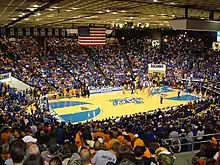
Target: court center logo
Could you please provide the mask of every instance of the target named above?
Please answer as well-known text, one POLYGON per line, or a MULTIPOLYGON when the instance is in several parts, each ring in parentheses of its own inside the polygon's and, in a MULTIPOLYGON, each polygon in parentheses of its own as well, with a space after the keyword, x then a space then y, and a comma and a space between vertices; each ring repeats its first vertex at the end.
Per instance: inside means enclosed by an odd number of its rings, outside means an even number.
POLYGON ((118 105, 129 104, 133 103, 134 104, 143 104, 144 102, 142 98, 125 98, 121 99, 116 99, 110 100, 113 104, 114 106, 118 105))

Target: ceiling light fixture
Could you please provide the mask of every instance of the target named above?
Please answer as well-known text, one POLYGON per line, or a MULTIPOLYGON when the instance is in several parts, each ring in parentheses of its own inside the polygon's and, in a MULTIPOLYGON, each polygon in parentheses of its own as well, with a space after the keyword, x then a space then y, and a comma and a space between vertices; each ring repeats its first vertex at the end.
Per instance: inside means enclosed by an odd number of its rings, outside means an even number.
POLYGON ((112 12, 110 10, 106 10, 107 13, 112 12))
POLYGON ((33 5, 34 8, 37 8, 41 6, 34 4, 36 5, 33 5))
POLYGON ((52 8, 47 9, 50 11, 51 11, 55 10, 52 8))
POLYGON ((170 5, 177 5, 179 3, 174 2, 170 2, 170 5))
POLYGON ((27 8, 31 11, 34 11, 36 9, 34 8, 27 8))
POLYGON ((119 14, 116 12, 112 12, 112 14, 119 14))
POLYGON ((30 19, 28 18, 23 19, 26 21, 30 19))
POLYGON ((12 20, 17 20, 17 18, 12 18, 12 20))
POLYGON ((19 17, 21 17, 25 15, 25 13, 21 13, 20 15, 19 13, 19 17))
POLYGON ((121 10, 120 12, 125 13, 126 11, 125 10, 121 10))
POLYGON ((123 28, 123 24, 119 24, 119 27, 122 28, 123 28))
POLYGON ((76 10, 80 8, 78 8, 72 7, 74 8, 71 9, 76 10))
POLYGON ((103 11, 98 11, 99 14, 103 13, 103 11))
POLYGON ((173 13, 172 16, 174 18, 177 16, 173 13))
POLYGON ((68 9, 65 11, 69 12, 72 10, 68 9))

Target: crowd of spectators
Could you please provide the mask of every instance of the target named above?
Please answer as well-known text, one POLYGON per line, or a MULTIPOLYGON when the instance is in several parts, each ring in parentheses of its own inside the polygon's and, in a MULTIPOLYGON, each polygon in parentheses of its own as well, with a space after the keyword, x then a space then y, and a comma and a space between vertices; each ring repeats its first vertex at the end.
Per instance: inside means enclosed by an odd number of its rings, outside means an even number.
MULTIPOLYGON (((116 42, 108 44, 101 48, 95 48, 81 49, 74 39, 54 38, 46 38, 44 47, 39 45, 33 38, 11 39, 1 39, 1 50, 0 55, 1 73, 11 72, 14 76, 33 87, 23 91, 16 90, 7 84, 0 83, 0 112, 1 142, 1 164, 12 165, 34 164, 41 165, 54 165, 93 164, 97 165, 126 164, 146 165, 150 164, 171 165, 176 161, 173 153, 192 150, 192 142, 212 139, 211 147, 216 149, 209 156, 205 155, 207 147, 197 157, 204 157, 214 162, 218 161, 219 144, 216 140, 219 136, 211 136, 203 137, 204 134, 220 133, 220 105, 219 96, 214 95, 219 86, 219 54, 202 46, 202 41, 191 38, 180 36, 171 38, 168 42, 169 48, 165 50, 146 48, 142 39, 129 40, 125 45, 121 45, 116 42), (147 81, 147 67, 148 63, 162 63, 167 65, 166 81, 175 82, 178 78, 205 79, 203 85, 210 84, 206 87, 213 92, 209 92, 208 98, 183 105, 154 110, 148 113, 140 113, 121 117, 75 124, 59 122, 49 111, 47 107, 41 104, 40 95, 46 94, 52 87, 57 89, 70 88, 76 88, 82 84, 86 84, 92 88, 97 88, 109 86, 120 86, 125 81, 135 76, 140 76, 140 81, 147 81), (31 109, 27 111, 27 105, 36 106, 36 110, 31 109)), ((199 93, 201 83, 195 83, 190 86, 199 93)), ((197 149, 201 148, 200 144, 193 146, 197 149)))

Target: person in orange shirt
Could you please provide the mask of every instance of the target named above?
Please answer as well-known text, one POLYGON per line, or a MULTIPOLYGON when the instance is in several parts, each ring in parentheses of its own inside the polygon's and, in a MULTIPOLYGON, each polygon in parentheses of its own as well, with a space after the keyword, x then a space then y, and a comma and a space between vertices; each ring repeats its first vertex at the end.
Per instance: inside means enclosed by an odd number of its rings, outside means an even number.
POLYGON ((75 94, 75 89, 73 87, 72 92, 73 97, 74 97, 76 93, 75 94))
POLYGON ((150 86, 149 88, 148 86, 147 93, 147 98, 150 97, 152 97, 151 90, 150 86))
POLYGON ((120 141, 114 137, 112 132, 110 132, 110 136, 111 140, 107 143, 106 144, 107 149, 111 149, 112 145, 116 142, 119 142, 120 144, 120 141))
POLYGON ((133 141, 134 135, 133 133, 128 133, 128 134, 130 137, 131 141, 133 141))
POLYGON ((11 134, 9 130, 9 128, 5 128, 3 133, 1 134, 1 138, 5 143, 9 144, 11 134))
POLYGON ((81 131, 77 131, 79 132, 76 134, 75 140, 75 144, 76 144, 78 148, 83 146, 84 144, 81 131))
POLYGON ((94 133, 93 134, 93 138, 95 139, 100 137, 103 138, 105 137, 105 134, 103 132, 99 131, 94 133))
POLYGON ((134 144, 133 148, 135 148, 137 146, 141 146, 146 148, 146 151, 144 153, 144 157, 149 158, 150 158, 151 153, 150 152, 149 150, 145 145, 143 141, 144 140, 142 140, 139 138, 137 137, 139 137, 138 134, 135 134, 133 140, 134 140, 134 144))
POLYGON ((70 89, 69 92, 69 98, 72 98, 73 94, 72 96, 72 89, 70 89))
POLYGON ((65 98, 67 93, 66 88, 63 89, 64 98, 65 98))
POLYGON ((123 142, 123 146, 126 146, 130 148, 131 149, 132 149, 132 145, 131 140, 129 135, 125 135, 124 138, 123 142))

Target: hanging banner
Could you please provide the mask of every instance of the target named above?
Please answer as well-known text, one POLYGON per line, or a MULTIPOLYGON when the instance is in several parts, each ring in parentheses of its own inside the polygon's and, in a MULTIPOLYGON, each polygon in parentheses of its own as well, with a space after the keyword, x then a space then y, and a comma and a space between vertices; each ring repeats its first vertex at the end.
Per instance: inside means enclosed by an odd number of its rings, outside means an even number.
POLYGON ((22 28, 18 28, 18 36, 23 36, 23 29, 22 28))
POLYGON ((59 36, 59 29, 57 28, 55 28, 55 36, 59 36))
POLYGON ((25 34, 26 36, 30 36, 30 28, 25 28, 25 34))
POLYGON ((38 29, 36 28, 33 29, 33 34, 34 36, 38 36, 38 29))
POLYGON ((61 29, 61 35, 64 36, 66 35, 66 30, 65 29, 61 29))
POLYGON ((49 27, 47 35, 50 36, 52 36, 52 29, 50 28, 49 27))
POLYGON ((1 36, 6 36, 6 32, 5 28, 1 28, 1 36))
POLYGON ((15 35, 14 32, 14 28, 10 28, 10 36, 14 36, 15 35))
POLYGON ((45 36, 45 28, 41 28, 40 34, 41 36, 45 36))

